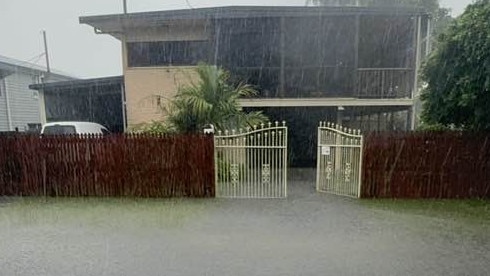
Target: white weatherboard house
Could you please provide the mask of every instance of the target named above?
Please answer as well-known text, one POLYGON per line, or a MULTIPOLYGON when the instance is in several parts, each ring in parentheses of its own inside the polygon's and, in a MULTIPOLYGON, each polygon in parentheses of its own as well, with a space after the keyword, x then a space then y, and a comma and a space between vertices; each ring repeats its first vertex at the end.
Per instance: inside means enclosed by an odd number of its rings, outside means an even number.
POLYGON ((46 68, 30 63, 6 57, 0 55, 0 132, 11 131, 25 131, 39 129, 40 125, 45 121, 44 103, 38 92, 29 89, 29 85, 34 84, 70 80, 75 79, 60 72, 55 71, 47 72, 46 68))

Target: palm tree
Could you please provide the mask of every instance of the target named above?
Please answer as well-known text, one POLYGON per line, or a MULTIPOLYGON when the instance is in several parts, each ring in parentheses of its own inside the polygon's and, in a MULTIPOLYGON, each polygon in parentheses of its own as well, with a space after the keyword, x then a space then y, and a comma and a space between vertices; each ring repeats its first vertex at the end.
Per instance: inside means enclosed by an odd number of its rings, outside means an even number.
POLYGON ((258 93, 252 86, 244 83, 232 84, 229 79, 229 74, 221 68, 200 64, 196 70, 198 75, 198 81, 189 85, 180 87, 174 100, 172 100, 169 110, 168 122, 179 132, 184 133, 199 133, 208 124, 213 124, 217 130, 221 130, 237 128, 243 128, 250 126, 257 125, 268 120, 261 112, 252 112, 248 113, 244 112, 238 102, 239 98, 253 96, 258 93))

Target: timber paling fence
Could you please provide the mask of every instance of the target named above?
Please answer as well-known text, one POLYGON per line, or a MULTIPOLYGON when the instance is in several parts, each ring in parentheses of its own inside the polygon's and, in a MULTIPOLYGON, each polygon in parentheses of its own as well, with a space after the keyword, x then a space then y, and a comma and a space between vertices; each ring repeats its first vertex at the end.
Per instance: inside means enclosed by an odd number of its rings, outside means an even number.
MULTIPOLYGON (((215 197, 214 145, 212 136, 191 135, 161 136, 135 135, 117 135, 105 137, 45 137, 18 135, 0 135, 0 196, 117 196, 152 197, 215 197)), ((448 132, 438 133, 414 132, 410 133, 372 133, 365 136, 364 146, 361 197, 368 198, 490 198, 490 134, 479 134, 448 132)))
POLYGON ((140 135, 116 135, 104 137, 87 136, 57 137, 44 137, 19 135, 9 136, 0 136, 0 196, 101 196, 162 197, 214 197, 215 193, 214 146, 212 137, 196 135, 154 136, 140 135))
POLYGON ((373 133, 366 135, 364 146, 362 192, 362 197, 397 198, 490 198, 490 134, 483 134, 448 132, 414 132, 412 133, 373 133))

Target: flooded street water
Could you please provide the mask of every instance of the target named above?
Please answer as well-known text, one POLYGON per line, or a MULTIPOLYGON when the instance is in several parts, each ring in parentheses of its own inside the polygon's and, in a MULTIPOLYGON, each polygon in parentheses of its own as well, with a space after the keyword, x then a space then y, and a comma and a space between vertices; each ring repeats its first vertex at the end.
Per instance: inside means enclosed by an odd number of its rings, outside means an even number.
POLYGON ((457 218, 444 218, 374 207, 362 201, 315 193, 312 180, 291 179, 290 196, 287 200, 256 200, 192 199, 152 200, 118 199, 44 199, 3 200, 0 204, 0 259, 1 275, 487 275, 490 258, 489 222, 468 221, 457 218))

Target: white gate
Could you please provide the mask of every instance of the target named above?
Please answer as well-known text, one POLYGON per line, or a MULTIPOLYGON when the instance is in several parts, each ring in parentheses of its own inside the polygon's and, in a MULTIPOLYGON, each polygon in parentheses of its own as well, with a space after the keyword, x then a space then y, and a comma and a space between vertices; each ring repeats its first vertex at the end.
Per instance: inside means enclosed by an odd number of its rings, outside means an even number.
POLYGON ((320 122, 318 129, 317 175, 316 185, 317 191, 358 198, 360 197, 361 187, 362 153, 363 137, 359 130, 351 130, 332 123, 320 122))
POLYGON ((214 137, 215 148, 216 188, 216 196, 228 198, 285 198, 287 194, 287 129, 285 121, 280 125, 278 121, 274 124, 262 125, 253 129, 225 131, 223 134, 221 131, 214 137))

